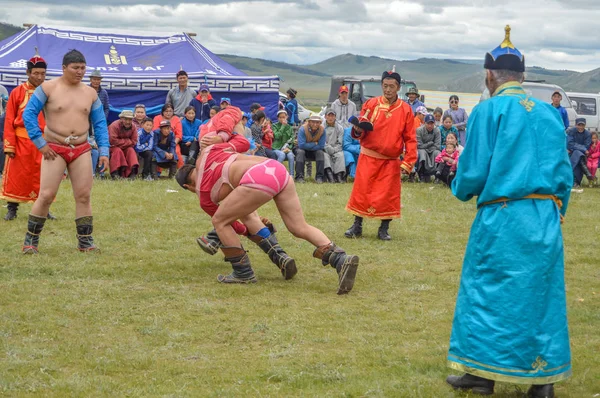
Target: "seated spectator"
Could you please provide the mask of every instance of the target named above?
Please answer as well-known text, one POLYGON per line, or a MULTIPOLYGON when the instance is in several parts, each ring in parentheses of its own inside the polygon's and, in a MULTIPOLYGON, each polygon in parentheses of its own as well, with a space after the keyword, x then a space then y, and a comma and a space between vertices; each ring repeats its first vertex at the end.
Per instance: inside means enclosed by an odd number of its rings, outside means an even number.
POLYGON ((424 103, 419 100, 419 93, 417 88, 415 87, 410 87, 406 95, 408 99, 407 102, 413 111, 413 114, 417 115, 417 111, 419 107, 424 107, 426 108, 424 103))
POLYGON ((429 114, 428 113, 427 108, 423 106, 420 106, 416 109, 415 114, 414 123, 415 129, 419 128, 423 123, 425 116, 429 114))
POLYGON ((137 104, 134 109, 134 114, 133 125, 137 132, 138 130, 142 128, 142 124, 146 118, 147 117, 146 113, 146 109, 145 105, 141 104, 137 104))
POLYGON ((170 170, 169 171, 168 177, 172 179, 175 175, 177 170, 178 155, 176 150, 177 146, 175 135, 171 128, 171 124, 167 119, 160 122, 159 128, 153 132, 154 136, 153 138, 154 144, 153 148, 152 171, 153 180, 158 178, 157 172, 158 167, 170 170))
POLYGON ((209 122, 221 109, 219 106, 214 106, 210 109, 209 114, 209 118, 203 122, 202 121, 202 125, 203 125, 209 122))
POLYGON ((449 104, 450 108, 444 112, 444 116, 449 115, 453 118, 453 126, 458 130, 459 134, 459 142, 466 145, 466 129, 468 118, 468 114, 464 108, 459 108, 459 98, 456 94, 449 97, 449 104))
POLYGON ((436 127, 440 127, 441 126, 443 121, 442 120, 443 111, 442 108, 438 107, 433 111, 433 115, 435 119, 435 123, 436 127))
POLYGON ((337 120, 337 116, 334 109, 330 109, 326 111, 325 124, 324 126, 326 139, 324 151, 324 163, 325 175, 329 183, 342 183, 344 180, 345 168, 346 170, 343 149, 344 130, 342 126, 337 120))
POLYGON ((356 170, 358 162, 358 158, 360 153, 360 144, 358 140, 352 137, 352 127, 350 127, 345 129, 344 134, 344 138, 343 149, 347 173, 351 178, 355 178, 356 170))
POLYGON ((220 103, 220 108, 221 110, 226 109, 230 104, 231 106, 231 100, 227 97, 222 97, 220 103))
POLYGON ((258 103, 252 103, 250 107, 250 119, 247 124, 247 127, 251 127, 252 122, 252 117, 258 110, 263 111, 266 109, 263 107, 258 103))
POLYGON ((454 144, 456 149, 460 155, 464 148, 458 141, 458 136, 456 133, 450 132, 446 137, 446 146, 450 143, 454 144))
POLYGON ((262 126, 263 134, 263 138, 262 145, 268 158, 276 160, 282 163, 284 158, 281 152, 279 154, 274 151, 272 147, 274 136, 271 125, 271 121, 266 117, 262 126))
POLYGON ((184 164, 180 153, 179 144, 183 136, 181 120, 178 116, 174 115, 173 106, 169 102, 163 106, 161 110, 161 114, 156 116, 154 119, 154 127, 153 125, 154 130, 160 129, 160 123, 165 120, 170 122, 170 127, 174 134, 176 141, 176 149, 178 156, 178 167, 180 167, 184 164))
POLYGON ((441 153, 434 159, 437 164, 436 173, 436 181, 441 181, 449 186, 454 178, 458 162, 459 154, 454 143, 448 143, 441 153))
POLYGON ((586 128, 586 118, 576 118, 576 127, 572 127, 567 130, 567 149, 569 153, 574 176, 574 188, 579 188, 584 174, 590 182, 594 180, 587 166, 587 158, 592 141, 590 132, 586 128))
POLYGON ((217 105, 211 94, 210 94, 208 85, 202 84, 200 87, 200 91, 198 95, 193 99, 191 101, 189 105, 194 107, 196 118, 202 122, 207 121, 210 117, 211 109, 217 105))
POLYGON ((250 148, 249 149, 246 153, 250 155, 254 155, 257 149, 257 148, 252 135, 252 131, 250 127, 248 126, 248 122, 252 122, 252 116, 250 113, 244 112, 242 118, 242 122, 244 126, 244 137, 248 140, 250 144, 250 148))
POLYGON ((441 149, 444 149, 446 145, 446 138, 449 133, 453 133, 457 138, 458 136, 458 130, 451 124, 453 124, 453 120, 451 116, 446 114, 443 118, 442 126, 441 124, 439 127, 441 138, 441 149))
POLYGON ((186 162, 189 155, 190 149, 193 143, 198 141, 199 129, 201 124, 200 120, 196 118, 195 110, 193 106, 188 106, 185 110, 185 116, 182 122, 182 139, 180 143, 179 142, 181 157, 182 155, 184 163, 186 162))
POLYGON ((264 133, 263 131, 263 127, 266 122, 266 117, 263 111, 258 110, 252 117, 253 123, 251 129, 252 137, 256 146, 255 155, 264 157, 268 157, 267 156, 265 149, 263 145, 263 137, 264 133))
POLYGON ((598 168, 600 160, 600 142, 598 139, 598 133, 595 132, 591 134, 592 143, 588 151, 589 152, 587 166, 593 179, 596 180, 596 172, 598 168))
POLYGON ((321 118, 317 115, 312 115, 307 122, 302 125, 298 131, 296 154, 296 181, 300 183, 304 183, 304 168, 306 160, 316 160, 316 180, 317 184, 323 183, 324 169, 324 151, 326 138, 324 129, 321 118))
POLYGON ((133 120, 134 116, 132 111, 128 110, 124 110, 119 114, 119 119, 110 124, 109 128, 110 154, 110 168, 111 176, 114 180, 119 177, 133 179, 137 176, 139 164, 135 147, 137 145, 138 137, 137 132, 133 126, 133 120))
POLYGON ((423 126, 419 127, 416 132, 418 147, 418 154, 417 173, 421 182, 425 182, 431 175, 435 174, 436 165, 435 164, 435 159, 440 152, 441 142, 441 137, 439 129, 435 125, 435 120, 433 115, 426 115, 423 126))
POLYGON ((289 174, 293 177, 294 175, 295 161, 295 157, 293 153, 294 143, 294 132, 292 127, 287 123, 287 112, 284 110, 279 110, 277 114, 278 122, 272 125, 273 135, 274 133, 273 149, 278 156, 278 160, 281 156, 281 158, 288 161, 289 174))
POLYGON ((152 164, 154 144, 153 120, 147 116, 141 123, 142 127, 138 131, 138 140, 135 149, 143 165, 142 172, 142 176, 146 181, 153 181, 152 170, 152 164))

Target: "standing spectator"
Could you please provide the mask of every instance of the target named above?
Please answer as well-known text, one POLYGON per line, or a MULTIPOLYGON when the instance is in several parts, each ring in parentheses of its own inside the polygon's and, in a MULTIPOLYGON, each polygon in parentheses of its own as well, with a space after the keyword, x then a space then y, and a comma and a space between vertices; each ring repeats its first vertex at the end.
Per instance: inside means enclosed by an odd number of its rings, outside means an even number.
POLYGON ((442 181, 449 186, 450 186, 455 174, 457 168, 459 153, 456 148, 455 144, 449 142, 445 149, 443 149, 441 153, 436 156, 435 162, 437 163, 436 174, 436 181, 442 181))
POLYGON ((279 110, 277 114, 278 122, 272 125, 273 135, 274 133, 273 148, 277 154, 279 151, 283 156, 284 160, 287 159, 288 163, 289 174, 293 177, 294 176, 295 158, 293 151, 294 145, 294 132, 292 127, 287 122, 287 112, 284 110, 279 110))
POLYGON ((230 105, 231 105, 231 101, 230 98, 226 97, 222 97, 220 101, 220 110, 224 110, 225 109, 230 105))
POLYGON ((417 115, 416 114, 419 107, 424 107, 426 108, 424 103, 423 102, 419 100, 419 93, 417 88, 415 87, 410 87, 406 95, 408 98, 407 104, 412 108, 413 114, 417 115))
POLYGON ((108 91, 101 87, 101 84, 103 77, 98 69, 95 69, 90 76, 90 87, 94 88, 98 94, 98 98, 99 98, 103 106, 105 117, 108 120, 110 109, 110 105, 108 91))
POLYGON ((153 180, 158 178, 158 167, 170 170, 169 171, 168 177, 172 179, 175 175, 177 170, 178 156, 176 151, 177 143, 175 135, 171 129, 171 124, 167 119, 160 122, 159 128, 153 132, 154 136, 153 138, 154 144, 153 148, 152 171, 153 180))
POLYGON ((264 157, 268 157, 267 156, 265 149, 263 145, 263 135, 264 137, 263 127, 266 121, 266 117, 263 111, 257 111, 252 117, 253 123, 251 129, 252 137, 256 146, 255 155, 264 157))
POLYGON ((174 114, 180 118, 184 117, 186 107, 190 105, 191 101, 196 97, 196 92, 192 89, 188 87, 188 75, 184 70, 180 70, 176 75, 178 86, 168 91, 165 103, 173 105, 174 114))
POLYGON ((552 94, 551 101, 552 101, 552 105, 559 113, 566 129, 568 129, 570 124, 568 116, 568 114, 565 108, 561 106, 562 96, 560 92, 556 91, 552 94))
POLYGON ((297 139, 298 143, 296 155, 296 181, 300 183, 304 183, 304 172, 306 160, 315 160, 316 164, 316 183, 319 184, 323 183, 324 169, 324 151, 326 139, 325 133, 321 118, 317 115, 312 115, 307 122, 302 125, 298 131, 298 135, 297 139))
POLYGON ((160 123, 165 120, 170 122, 170 128, 173 132, 175 137, 176 143, 177 158, 179 163, 177 167, 181 167, 183 165, 183 161, 180 153, 179 142, 183 139, 183 134, 181 120, 178 116, 174 115, 174 109, 172 104, 168 103, 162 107, 161 114, 156 116, 154 119, 154 124, 153 128, 156 130, 160 128, 160 123))
POLYGON ((418 153, 417 174, 418 172, 420 182, 425 182, 435 171, 436 167, 435 162, 436 157, 440 154, 441 140, 441 135, 439 129, 435 125, 435 120, 433 115, 429 115, 425 116, 425 122, 423 126, 419 127, 416 131, 418 153))
POLYGON ((443 123, 438 127, 440 131, 441 139, 441 149, 445 148, 446 142, 446 138, 448 134, 453 133, 458 137, 458 130, 453 125, 453 120, 451 116, 450 115, 446 115, 443 119, 443 123))
POLYGON ((183 158, 184 163, 186 162, 190 151, 190 148, 194 142, 198 141, 199 130, 201 125, 201 121, 196 118, 195 110, 193 106, 188 106, 185 111, 185 116, 182 122, 182 139, 179 144, 180 148, 180 152, 183 158))
POLYGON ((570 156, 570 160, 574 178, 574 188, 579 188, 584 174, 590 182, 594 179, 587 166, 587 158, 592 141, 591 134, 586 128, 586 118, 576 118, 576 127, 567 129, 567 149, 570 156))
POLYGON ((596 172, 598 168, 600 159, 600 143, 598 139, 598 133, 595 132, 591 134, 592 143, 588 151, 589 152, 588 157, 587 166, 592 176, 592 179, 596 180, 596 172))
POLYGON ((129 110, 123 110, 119 115, 119 119, 110 124, 108 128, 109 133, 110 151, 110 172, 113 179, 120 177, 133 179, 137 176, 139 165, 137 155, 135 148, 138 142, 138 136, 137 131, 133 125, 133 112, 129 110))
POLYGON ((210 119, 210 112, 213 107, 217 106, 216 102, 213 98, 209 91, 209 88, 207 84, 202 84, 200 87, 200 91, 198 95, 188 104, 194 107, 196 118, 202 122, 204 122, 210 119))
POLYGON ((449 104, 450 108, 444 112, 444 116, 449 115, 452 117, 453 122, 453 126, 458 130, 459 134, 459 142, 464 146, 466 143, 466 129, 468 118, 468 114, 464 108, 459 108, 459 99, 457 95, 452 95, 449 99, 449 104))
POLYGON ((288 115, 288 124, 294 126, 300 123, 298 112, 298 104, 296 98, 297 92, 294 88, 289 88, 286 93, 287 95, 287 100, 285 104, 285 109, 288 115))
POLYGON ((326 112, 325 125, 325 132, 324 132, 326 139, 324 151, 324 164, 325 172, 328 182, 333 183, 340 183, 344 181, 345 166, 345 162, 343 150, 344 130, 342 126, 337 120, 337 116, 334 109, 330 109, 326 112))
POLYGON ((345 128, 344 135, 343 150, 347 172, 346 176, 355 177, 358 160, 360 152, 360 144, 358 140, 352 137, 352 127, 345 128))
POLYGON ((414 125, 415 129, 419 128, 423 123, 425 116, 429 114, 428 113, 427 108, 424 106, 419 106, 414 113, 414 125))
POLYGON ((142 176, 146 181, 153 181, 152 170, 152 164, 154 141, 153 122, 151 118, 147 117, 142 122, 142 127, 138 131, 138 141, 135 148, 143 163, 142 176))
POLYGON ((434 110, 433 115, 435 119, 435 123, 436 127, 440 127, 441 126, 443 121, 442 120, 443 111, 442 108, 438 107, 434 110))
POLYGON ((351 126, 348 120, 352 116, 357 116, 358 114, 356 105, 348 98, 349 94, 349 90, 347 86, 344 85, 339 88, 339 94, 337 99, 331 104, 331 109, 335 112, 337 121, 339 122, 344 129, 351 126))
POLYGON ((147 117, 146 113, 146 109, 145 105, 141 104, 136 104, 134 110, 134 115, 133 124, 137 131, 141 128, 143 123, 147 117))

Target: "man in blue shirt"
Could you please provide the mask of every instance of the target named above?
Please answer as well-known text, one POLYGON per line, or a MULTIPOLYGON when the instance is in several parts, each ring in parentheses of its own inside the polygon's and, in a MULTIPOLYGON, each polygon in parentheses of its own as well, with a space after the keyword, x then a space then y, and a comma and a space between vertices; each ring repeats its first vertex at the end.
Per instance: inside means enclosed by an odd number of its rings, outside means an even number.
POLYGON ((580 186, 583 175, 585 175, 590 182, 596 179, 590 172, 587 166, 587 157, 589 154, 589 149, 592 141, 591 134, 586 128, 586 118, 576 118, 576 127, 574 127, 567 129, 567 148, 570 158, 574 179, 574 188, 579 188, 580 186))
POLYGON ((316 160, 316 183, 320 185, 323 181, 324 171, 324 151, 326 139, 325 131, 321 119, 318 115, 312 115, 309 119, 298 131, 297 139, 298 143, 296 151, 296 165, 295 169, 296 175, 296 182, 304 183, 305 160, 316 160))
POLYGON ((566 129, 569 128, 569 121, 568 114, 565 108, 560 105, 560 104, 562 100, 562 96, 560 92, 556 91, 552 94, 551 101, 552 99, 552 105, 559 113, 566 129))
POLYGON ((90 87, 94 88, 98 92, 98 97, 103 105, 103 109, 106 120, 109 114, 110 109, 109 96, 107 90, 101 87, 101 83, 103 78, 100 71, 96 69, 91 73, 90 78, 90 87))
POLYGON ((421 106, 426 106, 423 102, 418 99, 419 97, 419 93, 417 88, 413 87, 408 90, 408 91, 406 95, 408 98, 408 102, 407 100, 408 105, 412 108, 414 116, 416 113, 417 108, 421 106))

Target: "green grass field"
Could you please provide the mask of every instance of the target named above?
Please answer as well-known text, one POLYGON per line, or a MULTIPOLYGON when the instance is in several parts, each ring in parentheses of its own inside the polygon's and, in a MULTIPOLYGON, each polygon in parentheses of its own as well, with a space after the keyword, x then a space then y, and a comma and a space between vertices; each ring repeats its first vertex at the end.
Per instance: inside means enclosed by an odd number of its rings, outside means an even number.
MULTIPOLYGON (((210 229, 210 219, 200 212, 197 197, 180 189, 174 181, 142 182, 97 181, 93 193, 96 241, 102 249, 102 254, 82 254, 75 251, 74 207, 69 181, 64 182, 52 210, 59 220, 47 223, 42 236, 39 256, 23 256, 20 251, 30 205, 22 206, 17 221, 0 223, 0 344, 0 396, 260 397, 466 397, 470 395, 453 392, 443 381, 451 372, 446 366, 446 354, 464 250, 475 209, 474 203, 461 203, 439 185, 403 184, 403 220, 391 223, 392 242, 376 241, 377 222, 366 222, 364 239, 347 241, 342 235, 353 219, 343 210, 352 185, 305 184, 298 187, 306 218, 348 251, 360 255, 361 261, 354 290, 347 296, 336 296, 337 278, 335 272, 311 257, 313 248, 306 242, 296 240, 285 230, 273 204, 269 204, 260 212, 277 223, 280 242, 299 264, 299 275, 287 282, 256 246, 244 240, 260 282, 250 286, 227 286, 216 283, 217 274, 231 270, 220 254, 212 257, 201 252, 194 239, 210 229)), ((600 189, 589 189, 573 196, 564 228, 567 254, 566 273, 574 377, 556 386, 558 397, 596 397, 600 392, 600 256, 597 244, 600 231, 600 189)), ((528 387, 498 383, 497 397, 521 397, 528 387)))

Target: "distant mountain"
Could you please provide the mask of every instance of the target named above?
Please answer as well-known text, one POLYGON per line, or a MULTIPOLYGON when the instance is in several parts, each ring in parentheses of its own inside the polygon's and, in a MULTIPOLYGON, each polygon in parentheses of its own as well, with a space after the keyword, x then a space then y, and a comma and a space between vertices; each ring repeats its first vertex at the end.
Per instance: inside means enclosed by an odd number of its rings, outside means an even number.
POLYGON ((4 39, 13 35, 23 30, 22 28, 10 24, 2 23, 0 21, 0 40, 4 40, 4 39))

